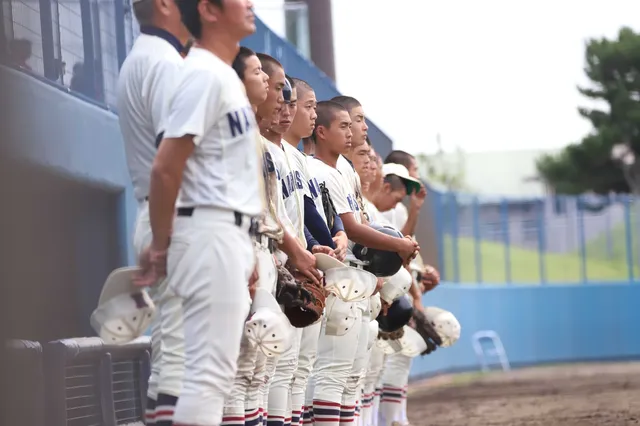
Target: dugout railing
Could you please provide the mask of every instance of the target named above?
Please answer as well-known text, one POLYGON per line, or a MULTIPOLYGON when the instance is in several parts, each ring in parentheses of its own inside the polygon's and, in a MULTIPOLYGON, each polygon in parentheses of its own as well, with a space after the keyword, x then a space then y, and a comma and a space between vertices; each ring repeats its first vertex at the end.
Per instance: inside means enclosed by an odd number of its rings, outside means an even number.
POLYGON ((148 338, 141 338, 127 345, 118 346, 105 344, 100 338, 82 338, 58 340, 41 345, 37 342, 14 340, 7 342, 6 347, 10 383, 21 383, 16 388, 20 393, 19 404, 13 407, 9 419, 20 419, 20 424, 27 426, 112 426, 143 424, 145 403, 150 366, 150 342, 148 338))

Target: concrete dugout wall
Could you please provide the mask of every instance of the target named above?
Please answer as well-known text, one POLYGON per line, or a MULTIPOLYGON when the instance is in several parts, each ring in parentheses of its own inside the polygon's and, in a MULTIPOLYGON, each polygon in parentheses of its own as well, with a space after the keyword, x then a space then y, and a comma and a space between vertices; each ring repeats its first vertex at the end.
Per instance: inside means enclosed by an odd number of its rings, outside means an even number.
POLYGON ((426 306, 436 306, 452 311, 462 325, 462 334, 459 342, 451 348, 441 348, 431 355, 414 359, 412 370, 413 378, 451 371, 478 370, 478 365, 472 345, 472 335, 478 330, 495 330, 501 338, 510 361, 514 366, 548 363, 634 359, 640 357, 640 333, 636 328, 640 321, 640 287, 632 284, 603 284, 532 286, 520 286, 462 285, 445 283, 424 297, 426 306))

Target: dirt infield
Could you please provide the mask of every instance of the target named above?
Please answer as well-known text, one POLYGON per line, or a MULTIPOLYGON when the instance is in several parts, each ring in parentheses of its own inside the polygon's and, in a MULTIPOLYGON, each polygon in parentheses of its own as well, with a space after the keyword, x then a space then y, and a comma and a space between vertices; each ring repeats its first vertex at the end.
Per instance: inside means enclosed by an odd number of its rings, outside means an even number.
POLYGON ((508 373, 493 373, 486 375, 466 375, 432 379, 411 385, 408 400, 408 416, 412 426, 557 426, 619 426, 640 424, 640 363, 619 363, 615 364, 586 364, 523 369, 508 373))

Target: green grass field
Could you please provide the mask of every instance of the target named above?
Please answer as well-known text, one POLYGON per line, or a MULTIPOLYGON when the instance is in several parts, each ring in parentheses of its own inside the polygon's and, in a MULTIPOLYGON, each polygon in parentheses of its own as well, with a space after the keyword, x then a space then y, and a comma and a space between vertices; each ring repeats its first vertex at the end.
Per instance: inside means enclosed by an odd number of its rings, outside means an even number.
MULTIPOLYGON (((506 257, 504 244, 485 241, 480 242, 480 253, 481 279, 476 275, 475 241, 471 238, 458 238, 457 243, 458 247, 459 283, 475 283, 480 282, 494 284, 507 283, 507 277, 505 269, 506 257)), ((624 229, 613 230, 614 249, 612 259, 608 257, 601 241, 595 239, 587 247, 586 277, 588 281, 628 281, 628 275, 624 229)), ((582 283, 580 254, 557 254, 549 253, 543 255, 545 270, 545 283, 582 283)), ((537 251, 514 247, 510 247, 509 253, 510 259, 511 283, 534 284, 541 282, 540 265, 540 257, 537 251)), ((445 238, 444 246, 445 272, 447 281, 455 281, 452 238, 445 238)), ((639 268, 635 267, 634 277, 638 277, 639 268)))

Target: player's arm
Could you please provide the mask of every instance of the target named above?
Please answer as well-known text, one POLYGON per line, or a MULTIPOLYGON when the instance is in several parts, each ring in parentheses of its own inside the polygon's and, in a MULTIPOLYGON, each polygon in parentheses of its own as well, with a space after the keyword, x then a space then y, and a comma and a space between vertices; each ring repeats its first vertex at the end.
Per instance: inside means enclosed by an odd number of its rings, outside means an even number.
POLYGON ((414 235, 417 226, 420 210, 424 202, 426 195, 426 189, 422 185, 420 190, 417 194, 415 193, 410 196, 410 202, 408 211, 408 215, 406 221, 401 230, 404 235, 414 235))
MULTIPOLYGON (((156 136, 160 135, 164 129, 169 111, 171 98, 179 82, 180 69, 183 59, 177 59, 173 60, 162 60, 157 62, 149 72, 150 78, 148 82, 146 100, 148 109, 151 113, 151 122, 156 136)), ((161 141, 162 137, 161 135, 157 141, 161 141)))
MULTIPOLYGON (((405 259, 409 259, 418 248, 416 243, 404 238, 395 238, 377 231, 369 226, 359 223, 353 213, 349 204, 347 195, 342 185, 335 175, 331 175, 326 179, 325 184, 328 189, 336 211, 340 216, 347 236, 349 240, 359 243, 367 247, 397 252, 405 259)), ((359 211, 354 214, 360 214, 359 211)))
POLYGON ((217 112, 220 90, 219 80, 204 70, 195 70, 182 77, 175 96, 172 100, 167 118, 165 134, 154 161, 151 172, 149 207, 154 249, 163 250, 168 248, 177 196, 179 191, 186 162, 210 126, 217 112))
POLYGON ((346 233, 350 240, 360 244, 364 246, 376 249, 397 252, 405 260, 413 256, 419 247, 415 242, 407 238, 398 238, 387 235, 380 232, 367 225, 358 223, 352 212, 341 214, 346 233))
MULTIPOLYGON (((313 200, 305 194, 304 196, 304 220, 306 229, 310 232, 317 244, 330 247, 334 250, 335 246, 331 234, 325 222, 320 215, 313 200)), ((311 250, 311 249, 308 244, 308 249, 311 250)))

